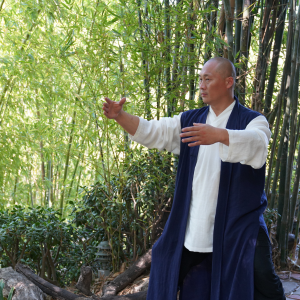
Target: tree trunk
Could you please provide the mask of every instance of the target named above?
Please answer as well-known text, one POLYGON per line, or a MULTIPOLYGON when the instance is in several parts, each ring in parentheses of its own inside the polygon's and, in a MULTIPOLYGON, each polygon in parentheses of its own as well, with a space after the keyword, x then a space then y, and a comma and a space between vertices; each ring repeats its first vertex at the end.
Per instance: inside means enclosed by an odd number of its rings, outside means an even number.
POLYGON ((124 272, 117 277, 112 281, 107 283, 103 288, 103 292, 102 296, 105 297, 111 295, 115 295, 122 290, 130 283, 132 282, 138 277, 146 270, 150 268, 151 262, 152 249, 150 249, 132 265, 124 272))
MULTIPOLYGON (((51 296, 55 299, 62 300, 79 300, 90 299, 90 297, 83 297, 72 293, 66 290, 52 284, 38 276, 27 266, 21 264, 17 264, 16 269, 17 272, 24 275, 28 279, 37 286, 45 293, 51 296)), ((101 299, 106 300, 146 300, 147 291, 137 293, 128 295, 120 296, 116 296, 98 297, 93 294, 92 299, 99 300, 101 299)))
MULTIPOLYGON (((147 295, 147 291, 143 291, 143 292, 136 293, 134 294, 130 294, 122 296, 109 296, 99 299, 108 300, 146 300, 147 295)), ((78 300, 80 300, 79 298, 78 300)))
POLYGON ((115 295, 120 291, 124 289, 128 284, 132 282, 138 277, 146 270, 150 268, 151 262, 152 249, 151 249, 141 257, 132 265, 124 272, 117 277, 111 282, 108 282, 103 288, 103 297, 105 297, 111 295, 115 295))
POLYGON ((23 275, 37 286, 45 293, 52 296, 53 298, 57 299, 66 300, 64 299, 71 300, 75 300, 79 298, 79 296, 68 291, 60 288, 50 283, 44 279, 36 275, 30 268, 26 266, 21 264, 17 264, 16 267, 16 271, 19 273, 23 274, 23 275))
POLYGON ((77 290, 78 289, 86 295, 88 296, 92 295, 92 292, 90 290, 90 288, 92 280, 92 268, 88 266, 83 266, 81 267, 80 276, 76 285, 77 290))

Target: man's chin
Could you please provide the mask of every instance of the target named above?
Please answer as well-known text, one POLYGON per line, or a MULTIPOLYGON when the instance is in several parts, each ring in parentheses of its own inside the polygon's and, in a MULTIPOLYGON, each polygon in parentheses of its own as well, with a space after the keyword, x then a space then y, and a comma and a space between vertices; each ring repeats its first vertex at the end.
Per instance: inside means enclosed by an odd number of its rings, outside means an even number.
POLYGON ((210 100, 208 97, 202 97, 203 102, 208 105, 209 105, 211 101, 210 100))

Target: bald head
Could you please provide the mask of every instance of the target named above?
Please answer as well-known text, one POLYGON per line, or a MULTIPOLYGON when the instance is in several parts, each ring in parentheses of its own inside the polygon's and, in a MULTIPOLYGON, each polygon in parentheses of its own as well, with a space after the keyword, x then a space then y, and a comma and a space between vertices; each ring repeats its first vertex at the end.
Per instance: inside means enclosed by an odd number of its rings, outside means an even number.
POLYGON ((235 68, 232 62, 229 60, 225 58, 219 57, 214 57, 206 62, 205 64, 211 64, 211 63, 215 64, 215 71, 219 73, 223 78, 232 77, 233 77, 234 81, 234 85, 235 83, 236 77, 236 73, 235 68))

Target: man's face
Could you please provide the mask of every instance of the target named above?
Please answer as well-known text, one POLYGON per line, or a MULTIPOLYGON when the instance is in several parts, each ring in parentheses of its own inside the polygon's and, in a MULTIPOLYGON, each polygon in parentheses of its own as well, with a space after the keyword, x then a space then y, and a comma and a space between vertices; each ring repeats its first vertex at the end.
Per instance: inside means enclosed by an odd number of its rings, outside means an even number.
POLYGON ((203 67, 200 74, 200 82, 199 86, 202 99, 204 103, 211 105, 216 104, 221 101, 224 96, 226 96, 228 91, 227 87, 226 80, 220 73, 216 71, 217 67, 217 62, 212 61, 208 61, 203 67))

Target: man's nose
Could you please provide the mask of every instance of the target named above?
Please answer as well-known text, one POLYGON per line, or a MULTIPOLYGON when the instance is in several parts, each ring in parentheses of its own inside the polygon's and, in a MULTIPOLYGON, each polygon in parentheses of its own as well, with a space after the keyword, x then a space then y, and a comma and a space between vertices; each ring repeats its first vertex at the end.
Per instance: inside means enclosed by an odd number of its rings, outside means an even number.
POLYGON ((205 89, 206 88, 205 83, 204 81, 200 81, 199 89, 200 88, 201 89, 205 89))

